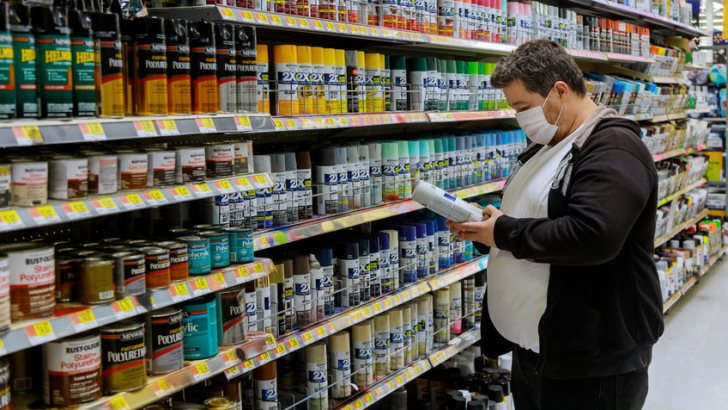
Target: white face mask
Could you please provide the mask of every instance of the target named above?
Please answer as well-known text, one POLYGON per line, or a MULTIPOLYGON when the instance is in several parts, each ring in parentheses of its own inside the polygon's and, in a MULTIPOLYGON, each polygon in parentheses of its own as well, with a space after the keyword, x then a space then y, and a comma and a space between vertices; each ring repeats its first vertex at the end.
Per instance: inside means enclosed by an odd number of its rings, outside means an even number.
POLYGON ((563 103, 555 124, 550 124, 546 118, 543 109, 553 89, 552 89, 547 96, 543 104, 515 114, 517 121, 529 139, 538 144, 547 145, 553 138, 558 129, 558 124, 563 108, 563 103))

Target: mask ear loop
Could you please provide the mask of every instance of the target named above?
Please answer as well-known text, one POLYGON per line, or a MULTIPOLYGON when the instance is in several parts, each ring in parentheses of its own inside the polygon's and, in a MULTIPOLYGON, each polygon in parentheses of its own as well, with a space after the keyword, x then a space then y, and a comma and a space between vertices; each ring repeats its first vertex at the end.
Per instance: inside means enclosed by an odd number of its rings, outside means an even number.
MULTIPOLYGON (((562 102, 561 107, 559 113, 556 120, 555 121, 554 125, 558 126, 558 122, 563 111, 564 105, 562 102)), ((545 105, 553 90, 553 88, 552 88, 547 95, 547 96, 544 102, 541 107, 543 108, 545 105)))

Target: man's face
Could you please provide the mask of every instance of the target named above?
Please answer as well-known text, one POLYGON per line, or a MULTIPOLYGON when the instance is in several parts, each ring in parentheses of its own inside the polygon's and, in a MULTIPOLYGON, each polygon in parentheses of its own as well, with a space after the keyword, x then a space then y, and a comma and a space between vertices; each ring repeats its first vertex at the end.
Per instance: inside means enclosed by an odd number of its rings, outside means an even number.
POLYGON ((525 111, 531 108, 543 105, 544 114, 549 123, 554 124, 558 116, 561 109, 561 103, 559 99, 559 95, 557 91, 553 90, 547 101, 546 98, 537 93, 528 91, 520 79, 517 79, 503 88, 506 99, 511 107, 517 112, 525 111))

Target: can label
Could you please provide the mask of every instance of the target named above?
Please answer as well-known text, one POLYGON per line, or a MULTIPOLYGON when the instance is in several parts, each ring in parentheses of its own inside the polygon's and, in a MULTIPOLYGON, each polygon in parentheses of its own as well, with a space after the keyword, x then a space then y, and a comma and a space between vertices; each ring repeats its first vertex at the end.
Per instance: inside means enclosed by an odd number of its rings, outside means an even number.
POLYGON ((165 250, 165 252, 160 254, 148 254, 145 256, 146 266, 146 284, 149 289, 159 288, 169 286, 171 282, 170 271, 170 265, 169 252, 165 250))
MULTIPOLYGON (((6 330, 9 328, 11 320, 10 315, 10 275, 9 262, 7 258, 3 257, 0 260, 0 330, 6 330)), ((2 397, 2 391, 0 391, 0 397, 2 397)), ((0 375, 2 373, 0 365, 0 375)), ((2 383, 0 383, 0 387, 2 387, 2 383)))
POLYGON ((43 386, 44 400, 49 406, 60 407, 71 406, 94 401, 101 397, 101 347, 100 337, 97 335, 89 337, 48 343, 43 346, 44 357, 43 366, 44 381, 43 386))
POLYGON ((148 161, 147 184, 150 186, 167 186, 175 183, 176 161, 176 153, 173 151, 150 151, 148 157, 148 161))
POLYGON ((388 375, 390 371, 390 335, 388 331, 379 331, 375 333, 374 346, 375 370, 376 377, 384 377, 388 375))
POLYGON ((140 323, 135 328, 120 332, 101 330, 102 364, 103 370, 102 374, 104 394, 113 394, 119 392, 131 391, 136 390, 144 386, 146 382, 146 371, 145 360, 146 354, 144 326, 140 323))
POLYGON ((220 315, 221 331, 218 335, 221 345, 236 345, 242 343, 246 340, 247 329, 245 304, 240 291, 236 290, 217 293, 220 315))
POLYGON ((49 197, 56 199, 67 199, 82 198, 86 196, 88 189, 88 159, 74 159, 52 160, 49 167, 50 175, 49 197))
POLYGON ((236 59, 237 63, 237 76, 236 80, 237 104, 237 108, 238 112, 260 112, 259 105, 263 101, 258 101, 259 96, 257 66, 254 59, 247 59, 239 54, 236 59))
POLYGON ((310 274, 298 274, 294 276, 294 304, 296 316, 295 320, 297 325, 303 327, 312 323, 311 314, 312 303, 311 296, 311 281, 310 274))
POLYGON ((44 247, 35 249, 8 252, 10 272, 10 284, 11 316, 13 321, 42 317, 52 314, 55 303, 54 293, 55 279, 55 268, 54 251, 52 247, 44 247))
POLYGON ((369 340, 364 340, 359 342, 355 341, 352 343, 353 353, 353 358, 352 363, 353 367, 354 383, 361 388, 362 387, 367 387, 373 383, 374 379, 374 374, 372 350, 372 342, 369 340))
POLYGON ((237 85, 236 78, 237 68, 234 48, 217 48, 217 78, 220 100, 220 110, 224 112, 237 112, 237 85))
POLYGON ((307 394, 309 397, 311 408, 321 410, 329 408, 328 401, 328 397, 327 366, 326 362, 321 363, 313 362, 307 362, 307 394))
POLYGON ((113 300, 115 295, 114 268, 113 260, 105 260, 104 263, 82 263, 79 276, 79 301, 88 304, 94 304, 108 302, 113 300))
POLYGON ((335 166, 316 166, 317 194, 317 213, 320 215, 330 215, 338 213, 339 191, 339 175, 335 166))
POLYGON ((191 89, 190 62, 189 45, 167 45, 167 58, 169 63, 167 67, 168 79, 168 106, 169 114, 190 114, 192 109, 191 104, 191 89))
POLYGON ((197 114, 206 113, 215 113, 219 111, 219 95, 217 77, 217 72, 216 51, 214 47, 197 47, 191 49, 191 71, 192 93, 192 111, 197 114))
POLYGON ((151 348, 147 350, 148 358, 149 370, 151 374, 160 374, 167 373, 181 369, 184 363, 183 346, 184 329, 182 321, 183 314, 181 310, 176 310, 170 314, 165 316, 149 317, 147 329, 148 335, 147 342, 151 348))
POLYGON ((339 273, 344 282, 345 287, 340 293, 341 301, 340 306, 345 307, 349 307, 358 306, 360 302, 360 265, 358 257, 357 259, 339 259, 339 273))
POLYGON ((16 95, 14 59, 14 50, 12 42, 12 35, 8 32, 0 32, 0 118, 14 118, 16 115, 16 95))
POLYGON ((270 96, 269 73, 269 67, 267 63, 261 62, 256 62, 257 90, 257 105, 259 113, 270 113, 270 96))
POLYGON ((170 254, 170 270, 171 280, 173 281, 186 280, 189 276, 189 258, 187 245, 177 247, 177 246, 168 247, 170 254))
MULTIPOLYGON (((268 380, 255 380, 255 396, 257 401, 272 402, 278 402, 277 387, 277 380, 276 378, 268 380)), ((273 407, 277 409, 277 406, 273 407)))
POLYGON ((298 77, 299 65, 295 63, 278 63, 274 65, 278 90, 276 94, 277 109, 276 114, 281 116, 286 115, 299 115, 299 89, 298 77))
POLYGON ((207 177, 212 178, 219 178, 232 176, 234 173, 235 149, 233 144, 217 144, 205 146, 205 156, 207 171, 207 177))
POLYGON ((123 154, 119 156, 119 179, 121 182, 121 189, 126 190, 145 189, 148 184, 148 156, 145 154, 123 154))
POLYGON ((205 180, 206 170, 206 162, 205 149, 201 147, 197 148, 182 148, 176 150, 176 178, 176 183, 182 183, 201 182, 205 180))
POLYGON ((104 40, 100 40, 97 46, 99 50, 99 63, 97 66, 97 88, 99 91, 100 107, 100 111, 99 115, 103 117, 119 117, 124 116, 126 108, 125 103, 124 70, 121 42, 118 40, 114 41, 104 40))
POLYGON ((145 258, 141 255, 130 255, 116 259, 116 291, 117 297, 122 297, 145 294, 146 290, 146 269, 145 258))
POLYGON ((216 304, 214 299, 207 303, 188 305, 184 306, 184 316, 183 320, 184 328, 184 356, 186 360, 196 360, 212 356, 218 352, 217 325, 216 304))
POLYGON ((55 118, 61 118, 70 117, 73 112, 73 96, 71 71, 72 63, 72 56, 70 38, 66 35, 56 35, 51 34, 38 36, 37 49, 39 57, 39 64, 38 68, 42 117, 55 118))
POLYGON ((16 114, 18 118, 36 118, 39 116, 38 107, 36 45, 35 38, 31 33, 13 33, 13 40, 14 61, 16 98, 16 114))
POLYGON ((252 289, 246 289, 244 296, 245 310, 247 318, 247 327, 248 331, 257 331, 258 321, 257 296, 254 288, 252 289))
POLYGON ((229 240, 227 234, 221 234, 210 238, 210 249, 212 264, 212 268, 219 268, 228 266, 230 263, 230 253, 229 240))
POLYGON ((210 243, 208 239, 202 239, 198 240, 190 240, 186 241, 188 248, 189 273, 193 275, 200 275, 209 273, 211 269, 211 264, 210 243))
POLYGON ((137 90, 137 107, 139 115, 164 115, 168 113, 168 87, 166 45, 163 42, 159 43, 136 44, 137 67, 136 65, 137 90))
POLYGON ((249 232, 232 232, 229 234, 230 256, 230 261, 236 263, 246 263, 253 262, 254 258, 254 241, 249 232))
POLYGON ((351 366, 350 353, 348 349, 344 351, 333 351, 329 353, 329 365, 331 374, 333 379, 332 382, 336 384, 332 387, 331 394, 332 398, 337 399, 341 399, 349 397, 351 394, 351 366))
POLYGON ((11 202, 11 168, 10 164, 0 164, 0 208, 5 208, 10 206, 11 202))
POLYGON ((88 190, 90 194, 108 194, 118 192, 118 158, 115 156, 104 156, 92 156, 88 158, 88 190))
POLYGON ((73 80, 74 116, 89 117, 96 115, 95 65, 96 57, 93 39, 91 38, 79 37, 71 39, 71 48, 73 56, 73 80))

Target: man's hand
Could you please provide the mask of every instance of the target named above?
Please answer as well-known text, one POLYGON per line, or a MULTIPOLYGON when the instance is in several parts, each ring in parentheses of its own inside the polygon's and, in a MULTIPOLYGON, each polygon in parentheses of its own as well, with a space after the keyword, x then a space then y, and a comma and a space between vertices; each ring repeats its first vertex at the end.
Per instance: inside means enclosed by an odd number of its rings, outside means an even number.
POLYGON ((456 236, 459 240, 469 240, 479 242, 489 247, 495 247, 494 232, 496 221, 503 213, 492 205, 490 205, 483 210, 483 221, 479 222, 469 222, 459 223, 448 221, 446 223, 452 234, 456 236))

